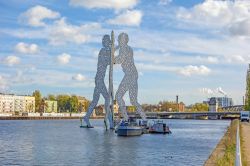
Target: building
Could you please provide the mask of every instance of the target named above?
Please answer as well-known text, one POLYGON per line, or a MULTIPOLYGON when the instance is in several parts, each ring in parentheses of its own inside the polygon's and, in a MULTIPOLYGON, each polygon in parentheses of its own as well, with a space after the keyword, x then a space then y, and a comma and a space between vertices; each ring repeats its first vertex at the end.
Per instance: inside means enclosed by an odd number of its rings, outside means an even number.
POLYGON ((31 96, 24 96, 25 102, 25 108, 26 112, 33 113, 31 112, 35 112, 35 97, 31 96))
POLYGON ((14 98, 14 95, 8 94, 0 94, 0 112, 3 113, 9 113, 14 112, 14 100, 15 102, 14 98))
POLYGON ((209 112, 217 112, 218 108, 218 99, 216 97, 212 97, 211 99, 210 97, 209 104, 209 112))
POLYGON ((78 112, 87 112, 87 111, 90 101, 86 99, 86 98, 81 96, 77 96, 78 102, 78 112))
POLYGON ((57 109, 57 101, 49 100, 45 100, 45 104, 46 104, 44 112, 49 113, 53 113, 51 112, 57 113, 58 112, 57 109))
POLYGON ((223 97, 217 97, 218 105, 220 107, 226 107, 233 106, 233 102, 232 98, 228 98, 227 96, 223 97))
POLYGON ((117 114, 119 113, 119 106, 116 100, 114 101, 113 110, 114 112, 112 113, 117 114))
POLYGON ((178 103, 178 112, 184 112, 185 110, 185 104, 183 102, 179 102, 181 103, 178 103))
POLYGON ((209 104, 210 99, 215 98, 216 98, 216 102, 217 100, 218 107, 226 107, 233 106, 233 102, 232 98, 230 98, 226 96, 222 97, 213 97, 208 99, 208 101, 203 101, 203 103, 208 103, 209 104))
POLYGON ((35 112, 35 98, 33 96, 29 96, 9 94, 0 94, 0 112, 3 113, 23 112, 35 112))

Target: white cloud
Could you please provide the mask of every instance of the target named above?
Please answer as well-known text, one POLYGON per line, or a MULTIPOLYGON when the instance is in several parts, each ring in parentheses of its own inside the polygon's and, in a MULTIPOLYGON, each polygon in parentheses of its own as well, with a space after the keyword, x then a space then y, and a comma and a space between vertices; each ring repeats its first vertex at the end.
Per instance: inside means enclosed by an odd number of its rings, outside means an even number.
POLYGON ((44 21, 44 19, 55 19, 60 17, 60 14, 57 12, 51 10, 45 7, 38 5, 29 9, 24 13, 22 13, 19 19, 22 22, 31 26, 37 27, 44 26, 46 25, 44 21))
POLYGON ((205 65, 197 66, 190 65, 185 67, 184 67, 179 70, 179 74, 181 74, 185 76, 198 75, 207 75, 211 73, 211 69, 207 68, 209 67, 203 66, 205 65))
POLYGON ((71 59, 71 55, 64 53, 62 54, 57 56, 57 59, 58 63, 62 64, 66 64, 69 63, 70 59, 71 59))
POLYGON ((127 11, 117 16, 113 19, 108 20, 107 22, 110 24, 118 25, 135 26, 139 26, 141 22, 142 18, 143 15, 141 11, 137 10, 127 10, 127 11))
POLYGON ((248 55, 248 57, 244 57, 240 55, 232 55, 230 56, 226 56, 225 59, 226 59, 228 63, 240 63, 244 64, 248 62, 250 62, 250 59, 248 55))
POLYGON ((205 0, 204 2, 196 5, 190 9, 184 8, 180 8, 177 12, 177 18, 184 21, 201 26, 217 28, 222 28, 223 32, 225 32, 225 28, 229 33, 233 35, 250 35, 250 29, 249 31, 250 25, 250 1, 225 1, 209 0, 205 0))
POLYGON ((167 5, 173 1, 171 0, 160 0, 158 4, 161 5, 167 5))
POLYGON ((250 36, 250 17, 247 19, 246 19, 233 23, 229 26, 229 30, 230 34, 232 34, 234 36, 250 36))
POLYGON ((74 76, 73 75, 72 79, 78 81, 82 81, 86 80, 86 77, 81 74, 78 74, 74 76))
POLYGON ((35 44, 29 44, 21 42, 19 43, 15 46, 15 50, 19 53, 28 54, 33 54, 38 52, 39 50, 37 45, 35 44))
POLYGON ((16 65, 20 63, 20 58, 16 56, 7 56, 7 57, 3 59, 3 63, 9 66, 11 66, 16 65))
POLYGON ((213 56, 209 56, 205 57, 197 56, 196 59, 201 62, 206 63, 216 64, 220 62, 219 61, 218 58, 213 56))
POLYGON ((84 43, 90 40, 90 35, 87 35, 87 32, 92 31, 94 31, 100 29, 100 24, 96 23, 85 24, 83 25, 78 26, 70 24, 67 23, 64 17, 62 19, 55 21, 53 25, 48 27, 47 26, 48 35, 48 39, 50 44, 55 45, 60 45, 72 42, 78 44, 84 43))
POLYGON ((119 10, 122 9, 133 8, 138 2, 138 0, 70 0, 70 5, 74 6, 78 6, 90 9, 95 8, 106 8, 119 10))

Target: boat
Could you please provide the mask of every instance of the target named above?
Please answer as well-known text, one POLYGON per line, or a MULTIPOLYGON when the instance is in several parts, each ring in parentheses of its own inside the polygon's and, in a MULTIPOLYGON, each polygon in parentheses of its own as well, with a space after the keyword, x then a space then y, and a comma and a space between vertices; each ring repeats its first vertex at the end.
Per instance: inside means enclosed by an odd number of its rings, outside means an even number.
POLYGON ((158 121, 154 121, 154 122, 149 128, 149 133, 164 134, 170 134, 171 132, 169 128, 170 127, 165 124, 167 123, 165 123, 161 120, 156 120, 158 121))
POLYGON ((139 126, 136 122, 132 121, 128 120, 130 121, 124 121, 122 120, 119 124, 116 129, 116 132, 118 136, 139 136, 143 134, 143 130, 141 126, 139 126))

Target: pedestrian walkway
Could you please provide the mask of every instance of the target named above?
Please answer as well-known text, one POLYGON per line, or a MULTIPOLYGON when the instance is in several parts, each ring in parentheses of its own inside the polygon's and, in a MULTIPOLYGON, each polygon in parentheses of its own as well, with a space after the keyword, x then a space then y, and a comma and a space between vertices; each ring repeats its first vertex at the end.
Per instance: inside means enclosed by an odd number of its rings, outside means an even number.
POLYGON ((243 139, 241 143, 242 145, 242 151, 244 154, 243 153, 244 159, 244 160, 246 163, 244 164, 250 165, 250 123, 245 122, 241 122, 241 133, 242 139, 243 139))

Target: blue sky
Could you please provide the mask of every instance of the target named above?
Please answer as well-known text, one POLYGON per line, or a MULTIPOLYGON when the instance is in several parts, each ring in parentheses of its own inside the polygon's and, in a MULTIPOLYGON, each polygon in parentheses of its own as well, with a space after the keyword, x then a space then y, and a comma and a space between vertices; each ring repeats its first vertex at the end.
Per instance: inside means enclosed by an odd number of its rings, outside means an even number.
MULTIPOLYGON (((48 1, 42 0, 26 0, 22 1, 16 0, 0 1, 0 92, 23 94, 31 94, 35 89, 39 89, 44 96, 51 93, 75 94, 85 96, 91 100, 93 91, 98 52, 101 48, 101 39, 104 34, 109 34, 113 28, 116 38, 120 32, 127 32, 130 39, 129 44, 134 50, 135 63, 139 72, 139 91, 138 98, 141 103, 157 103, 163 100, 173 101, 178 94, 180 100, 187 104, 201 102, 208 97, 226 95, 234 99, 235 104, 242 104, 242 97, 245 92, 245 78, 250 58, 250 39, 250 1, 235 1, 191 0, 187 1, 179 0, 123 0, 119 1, 109 0, 52 0, 48 1)), ((120 66, 115 66, 114 79, 114 85, 116 90, 123 76, 120 66)))

